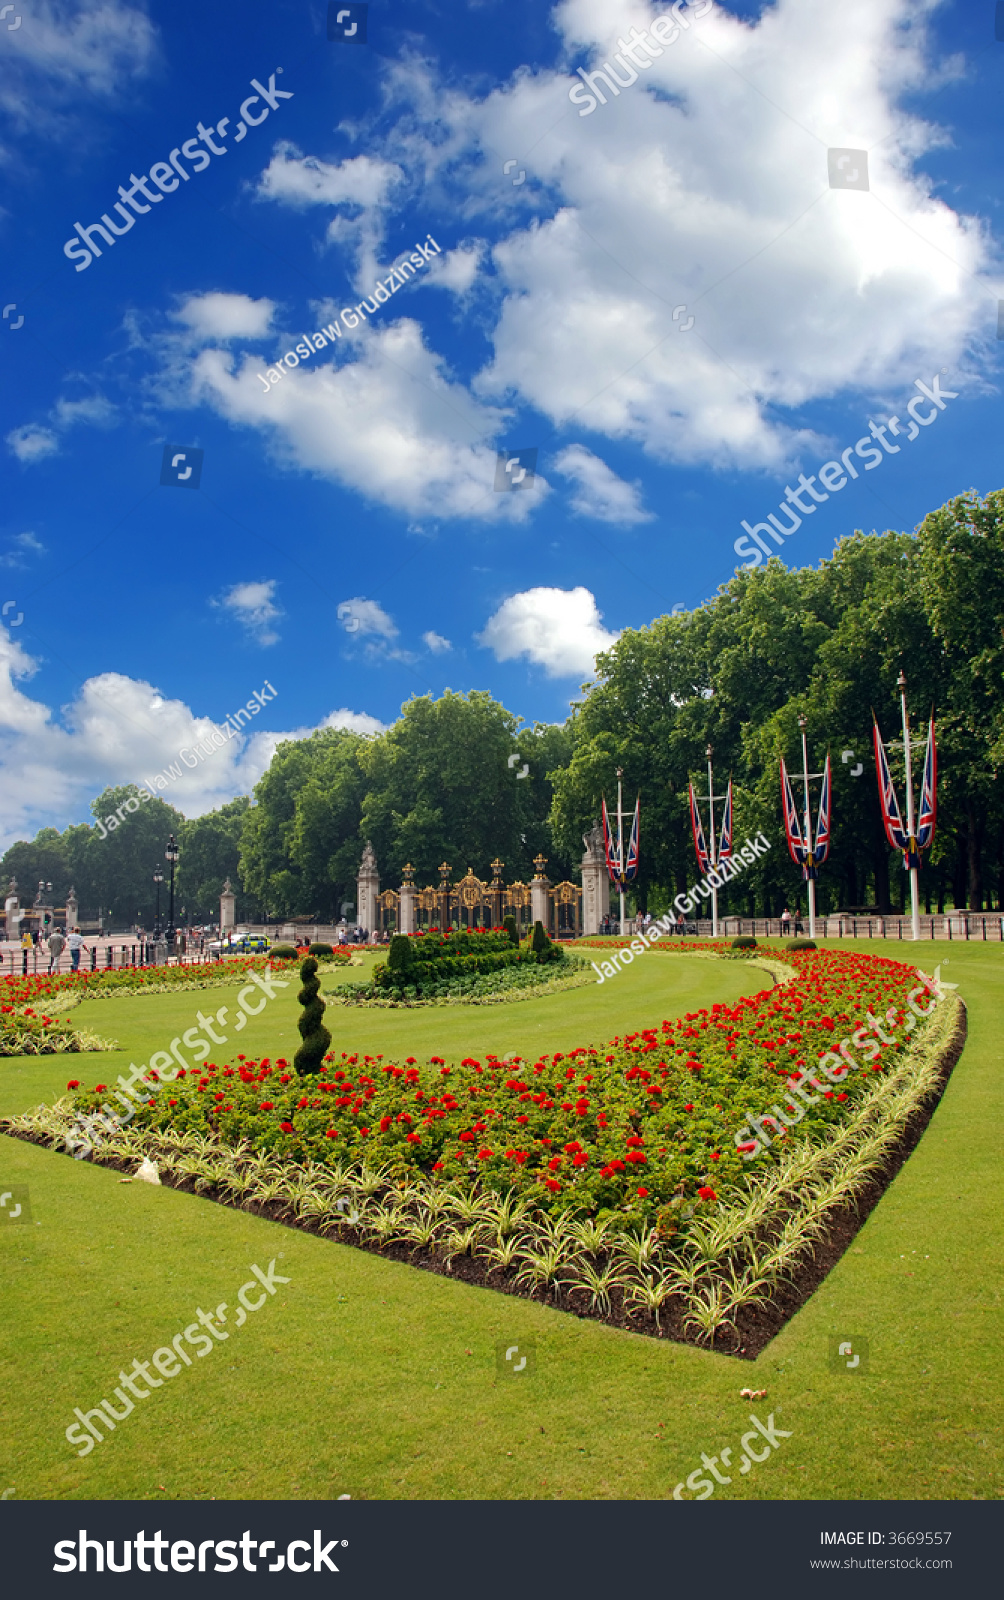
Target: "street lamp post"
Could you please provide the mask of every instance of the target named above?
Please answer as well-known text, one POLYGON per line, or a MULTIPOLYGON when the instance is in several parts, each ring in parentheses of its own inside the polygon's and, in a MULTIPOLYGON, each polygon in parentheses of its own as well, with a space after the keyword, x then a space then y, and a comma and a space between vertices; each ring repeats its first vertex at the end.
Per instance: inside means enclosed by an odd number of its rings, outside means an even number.
POLYGON ((161 936, 161 924, 160 891, 163 880, 163 874, 159 866, 154 868, 153 879, 156 886, 156 912, 154 930, 154 939, 159 940, 161 936))
POLYGON ((179 856, 179 850, 172 833, 165 849, 165 860, 170 864, 169 917, 167 932, 169 950, 175 936, 174 913, 175 866, 179 856))

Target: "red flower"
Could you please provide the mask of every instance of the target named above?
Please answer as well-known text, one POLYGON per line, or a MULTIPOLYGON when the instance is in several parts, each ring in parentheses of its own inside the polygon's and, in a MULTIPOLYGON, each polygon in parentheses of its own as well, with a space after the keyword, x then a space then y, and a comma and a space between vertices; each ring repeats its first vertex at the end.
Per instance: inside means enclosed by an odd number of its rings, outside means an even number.
POLYGON ((489 1147, 485 1147, 478 1151, 478 1160, 486 1160, 492 1158, 493 1152, 489 1147))
POLYGON ((562 1160, 561 1156, 555 1156, 547 1163, 549 1171, 555 1171, 560 1168, 562 1160))
POLYGON ((649 1193, 647 1189, 643 1187, 638 1187, 637 1193, 639 1197, 644 1198, 648 1197, 649 1193))
POLYGON ((330 1139, 335 1139, 339 1136, 337 1130, 329 1129, 326 1133, 326 1137, 330 1139))
POLYGON ((711 1160, 716 1161, 720 1159, 721 1152, 717 1151, 712 1153, 711 1160))
POLYGON ((545 1185, 550 1192, 554 1193, 560 1192, 561 1184, 555 1180, 549 1178, 544 1180, 545 1185))
POLYGON ((440 1161, 433 1164, 432 1170, 437 1171, 443 1169, 444 1165, 443 1161, 440 1161))
POLYGON ((294 1132, 293 1124, 287 1121, 281 1123, 280 1127, 283 1132, 288 1134, 294 1132))
POLYGON ((272 1102, 262 1102, 259 1107, 260 1110, 267 1111, 274 1109, 274 1106, 272 1102))
POLYGON ((77 1089, 80 1085, 79 1080, 70 1080, 67 1084, 67 1089, 77 1089))
POLYGON ((379 1127, 381 1132, 385 1132, 389 1130, 392 1124, 392 1118, 389 1116, 385 1116, 380 1119, 379 1127))
POLYGON ((698 1189, 698 1194, 700 1199, 708 1201, 717 1199, 716 1192, 710 1187, 704 1186, 698 1189))

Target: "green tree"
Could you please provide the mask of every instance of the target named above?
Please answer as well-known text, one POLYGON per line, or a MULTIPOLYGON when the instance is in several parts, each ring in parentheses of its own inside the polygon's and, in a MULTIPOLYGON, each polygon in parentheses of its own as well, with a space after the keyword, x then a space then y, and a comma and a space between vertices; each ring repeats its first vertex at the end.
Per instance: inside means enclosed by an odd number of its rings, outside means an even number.
MULTIPOLYGON (((215 922, 219 915, 219 901, 225 879, 230 878, 235 890, 239 889, 240 845, 243 823, 251 805, 247 796, 240 796, 221 807, 199 817, 182 821, 178 838, 180 855, 177 872, 177 896, 179 905, 183 905, 190 922, 215 922)), ((246 910, 242 895, 237 893, 237 920, 245 920, 246 910)))

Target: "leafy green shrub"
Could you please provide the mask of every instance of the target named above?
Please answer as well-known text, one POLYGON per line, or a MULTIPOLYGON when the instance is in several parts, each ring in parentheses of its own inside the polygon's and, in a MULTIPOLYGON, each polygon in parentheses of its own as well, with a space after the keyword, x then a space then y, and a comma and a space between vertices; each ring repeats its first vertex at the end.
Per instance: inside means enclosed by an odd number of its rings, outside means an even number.
POLYGON ((302 1075, 319 1072, 324 1057, 331 1043, 331 1035, 323 1025, 324 1001, 319 998, 319 983, 316 976, 318 964, 316 958, 308 956, 302 964, 300 971, 302 986, 297 997, 303 1010, 297 1024, 303 1043, 294 1058, 294 1066, 297 1072, 302 1075))
POLYGON ((270 950, 270 955, 273 960, 289 960, 296 959, 298 952, 294 946, 287 944, 277 944, 270 950))
POLYGON ((790 939, 785 943, 785 948, 792 951, 801 950, 809 950, 817 948, 815 941, 811 939, 798 937, 790 939))
POLYGON ((412 964, 412 940, 408 935, 396 934, 391 937, 386 967, 389 971, 398 974, 408 971, 412 964))
POLYGON ((735 949, 752 949, 757 947, 757 940, 751 936, 744 936, 740 935, 732 940, 731 947, 735 949))
POLYGON ((328 943, 320 942, 314 942, 310 944, 308 954, 312 956, 333 956, 335 952, 333 946, 328 943))
POLYGON ((508 935, 510 941, 514 946, 518 947, 520 943, 520 938, 518 926, 515 918, 511 913, 503 919, 503 925, 508 935))

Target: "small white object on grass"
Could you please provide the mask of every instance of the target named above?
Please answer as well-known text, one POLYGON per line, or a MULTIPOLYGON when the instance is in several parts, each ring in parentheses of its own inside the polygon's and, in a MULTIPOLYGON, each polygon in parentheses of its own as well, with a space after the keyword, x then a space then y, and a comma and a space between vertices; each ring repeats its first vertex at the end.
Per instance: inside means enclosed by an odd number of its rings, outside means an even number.
POLYGON ((134 1175, 136 1179, 155 1185, 160 1186, 160 1180, 158 1168, 149 1157, 144 1159, 134 1175))
POLYGON ((351 1500, 351 1495, 347 1494, 344 1494, 337 1497, 339 1501, 344 1500, 351 1500))

